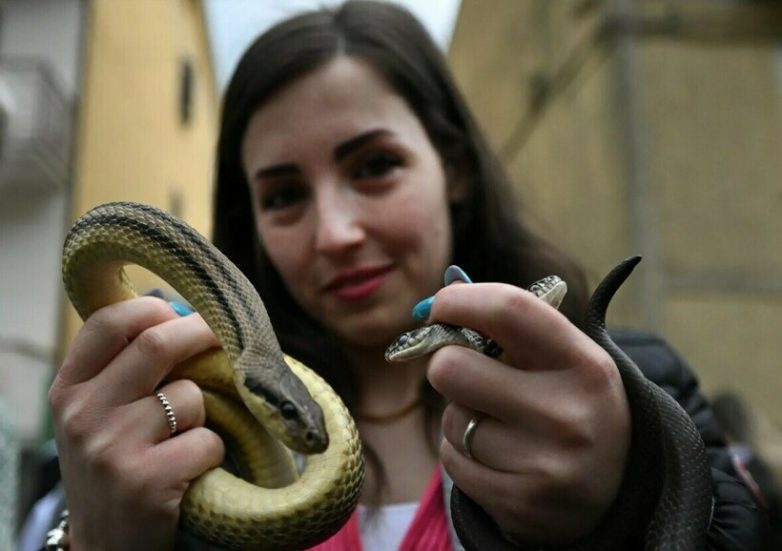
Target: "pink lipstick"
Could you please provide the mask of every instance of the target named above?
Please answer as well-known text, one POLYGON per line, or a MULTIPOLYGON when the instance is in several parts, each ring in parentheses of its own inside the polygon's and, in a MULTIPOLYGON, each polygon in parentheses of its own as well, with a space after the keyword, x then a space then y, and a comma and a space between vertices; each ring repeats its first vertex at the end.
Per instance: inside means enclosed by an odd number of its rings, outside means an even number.
POLYGON ((392 269, 392 266, 380 266, 382 267, 366 268, 351 270, 347 270, 340 273, 326 285, 325 290, 333 294, 338 298, 344 300, 355 301, 364 299, 368 297, 372 294, 381 286, 392 269))

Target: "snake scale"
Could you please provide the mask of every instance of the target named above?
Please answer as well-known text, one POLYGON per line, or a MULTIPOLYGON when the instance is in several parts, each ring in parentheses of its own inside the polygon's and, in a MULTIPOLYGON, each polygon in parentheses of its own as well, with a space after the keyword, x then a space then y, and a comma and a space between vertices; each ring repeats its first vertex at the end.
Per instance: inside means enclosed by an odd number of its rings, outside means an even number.
MULTIPOLYGON (((713 489, 709 462, 700 433, 688 414, 669 394, 647 379, 631 359, 612 340, 605 328, 605 317, 608 305, 616 292, 640 261, 640 257, 633 257, 616 266, 596 288, 587 306, 585 332, 612 357, 621 376, 630 404, 633 440, 624 479, 618 497, 595 531, 586 539, 556 549, 560 551, 601 551, 631 549, 641 545, 648 550, 700 551, 706 548, 706 535, 711 518, 713 489)), ((456 532, 467 551, 520 549, 502 535, 486 512, 455 486, 451 496, 451 510, 456 532)), ((480 336, 453 336, 464 330, 435 324, 400 336, 386 355, 402 361, 430 353, 446 343, 472 346, 492 356, 500 356, 501 348, 495 344, 473 344, 480 336), (436 343, 427 341, 418 331, 434 331, 451 335, 436 343)), ((555 279, 548 278, 529 288, 535 295, 556 306, 552 289, 561 289, 555 279)))
POLYGON ((319 376, 292 358, 283 356, 262 302, 253 286, 233 264, 191 227, 157 208, 121 201, 98 206, 77 220, 66 237, 63 253, 63 279, 68 296, 83 320, 103 306, 136 296, 123 268, 128 264, 138 264, 161 277, 195 307, 216 334, 223 348, 202 355, 175 368, 173 376, 194 379, 203 389, 208 422, 215 427, 235 454, 244 480, 219 467, 209 471, 189 485, 180 508, 183 527, 204 540, 226 549, 304 549, 328 538, 341 527, 355 508, 363 481, 363 456, 357 429, 343 402, 319 376), (304 455, 304 469, 299 473, 289 448, 304 455))

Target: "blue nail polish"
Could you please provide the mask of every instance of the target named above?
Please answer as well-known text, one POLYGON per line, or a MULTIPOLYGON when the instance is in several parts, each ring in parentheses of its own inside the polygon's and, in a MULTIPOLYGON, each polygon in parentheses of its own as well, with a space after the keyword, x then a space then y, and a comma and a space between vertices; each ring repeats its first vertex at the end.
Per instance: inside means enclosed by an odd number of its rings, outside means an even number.
POLYGON ((431 310, 432 305, 434 301, 434 296, 431 296, 421 301, 415 305, 412 311, 412 316, 416 319, 421 320, 425 320, 429 317, 431 310))
POLYGON ((470 277, 459 267, 455 265, 450 265, 446 270, 444 274, 444 283, 446 286, 449 285, 455 281, 462 281, 466 283, 473 283, 470 277))
POLYGON ((178 302, 172 301, 167 302, 177 314, 182 317, 189 315, 194 313, 194 309, 184 304, 178 302))

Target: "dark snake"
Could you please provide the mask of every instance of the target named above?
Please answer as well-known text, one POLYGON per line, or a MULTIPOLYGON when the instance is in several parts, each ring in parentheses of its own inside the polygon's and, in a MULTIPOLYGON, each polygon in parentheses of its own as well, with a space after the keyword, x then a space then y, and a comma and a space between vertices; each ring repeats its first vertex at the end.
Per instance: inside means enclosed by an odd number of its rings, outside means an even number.
MULTIPOLYGON (((608 305, 616 292, 640 261, 640 257, 633 257, 621 263, 608 274, 595 290, 587 306, 585 332, 608 353, 615 363, 624 384, 630 408, 632 428, 632 440, 624 478, 617 497, 594 531, 586 538, 555 549, 571 551, 605 551, 617 549, 631 549, 637 544, 647 550, 665 550, 698 551, 706 548, 706 536, 713 508, 713 485, 704 443, 696 426, 685 410, 668 393, 646 378, 639 368, 613 341, 606 330, 605 317, 608 305)), ((458 487, 454 487, 451 496, 451 511, 455 529, 466 551, 539 549, 535 546, 524 547, 509 541, 486 512, 458 487)))

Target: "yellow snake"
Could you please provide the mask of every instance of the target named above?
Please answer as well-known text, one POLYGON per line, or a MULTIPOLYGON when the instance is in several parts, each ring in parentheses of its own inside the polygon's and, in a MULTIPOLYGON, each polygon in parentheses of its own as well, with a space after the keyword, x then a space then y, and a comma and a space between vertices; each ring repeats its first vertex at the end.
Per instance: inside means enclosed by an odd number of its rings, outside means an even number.
POLYGON ((363 457, 356 426, 339 396, 317 375, 298 361, 283 355, 262 302, 252 284, 224 255, 187 224, 154 207, 126 202, 100 205, 77 220, 66 238, 63 254, 63 279, 68 296, 83 320, 100 307, 136 296, 122 268, 128 264, 137 264, 160 276, 195 307, 216 334, 223 349, 207 353, 175 368, 173 377, 185 377, 197 381, 204 393, 208 422, 218 430, 230 449, 234 449, 245 481, 221 468, 208 471, 189 486, 181 506, 183 527, 200 538, 227 549, 304 549, 326 539, 342 526, 356 506, 363 479, 363 457), (304 469, 299 473, 289 448, 305 455, 304 469))

